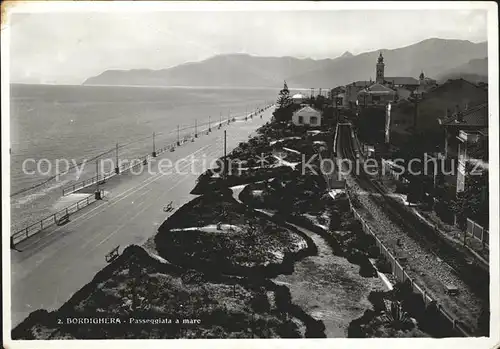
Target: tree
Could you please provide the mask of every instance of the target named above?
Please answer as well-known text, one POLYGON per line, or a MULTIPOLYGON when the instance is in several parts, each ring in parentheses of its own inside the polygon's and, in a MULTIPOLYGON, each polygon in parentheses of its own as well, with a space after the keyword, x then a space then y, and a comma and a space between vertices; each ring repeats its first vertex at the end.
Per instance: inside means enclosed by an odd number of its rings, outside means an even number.
POLYGON ((418 203, 422 201, 423 197, 423 187, 422 183, 421 178, 414 176, 410 181, 407 188, 407 200, 409 204, 414 203, 418 203))
POLYGON ((284 81, 284 86, 282 90, 280 91, 279 96, 277 102, 277 109, 284 109, 288 107, 288 106, 292 104, 292 100, 290 96, 290 92, 287 85, 286 81, 284 81))
POLYGON ((313 107, 319 110, 323 111, 328 105, 326 97, 322 96, 323 95, 318 95, 313 102, 313 107))
POLYGON ((293 102, 290 96, 290 92, 287 85, 285 80, 283 89, 280 91, 279 96, 277 102, 277 106, 273 114, 275 121, 290 121, 292 118, 293 112, 298 108, 293 102))

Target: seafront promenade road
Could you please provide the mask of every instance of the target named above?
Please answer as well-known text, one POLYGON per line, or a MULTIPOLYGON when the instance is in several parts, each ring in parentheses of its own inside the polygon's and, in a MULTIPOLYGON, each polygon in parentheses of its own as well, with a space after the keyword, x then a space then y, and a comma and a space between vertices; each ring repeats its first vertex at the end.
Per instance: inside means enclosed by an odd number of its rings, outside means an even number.
POLYGON ((91 280, 96 273, 106 265, 105 255, 119 244, 121 250, 131 244, 141 244, 156 233, 158 227, 171 214, 163 211, 164 206, 173 201, 174 208, 178 208, 193 198, 190 193, 194 186, 200 171, 202 160, 209 162, 223 156, 224 130, 227 130, 227 148, 229 152, 241 142, 246 141, 255 130, 270 119, 273 107, 264 112, 262 119, 258 116, 252 119, 237 121, 219 130, 215 129, 210 133, 177 148, 175 152, 165 152, 153 160, 151 166, 154 171, 145 171, 136 175, 125 173, 111 179, 99 187, 107 192, 105 198, 73 215, 70 222, 62 226, 54 226, 15 247, 17 251, 11 250, 11 291, 12 327, 16 326, 33 311, 42 308, 48 310, 57 309, 79 289, 91 280), (157 162, 167 158, 178 165, 176 169, 162 173, 155 171, 157 162), (193 158, 195 165, 198 173, 191 173, 193 158))

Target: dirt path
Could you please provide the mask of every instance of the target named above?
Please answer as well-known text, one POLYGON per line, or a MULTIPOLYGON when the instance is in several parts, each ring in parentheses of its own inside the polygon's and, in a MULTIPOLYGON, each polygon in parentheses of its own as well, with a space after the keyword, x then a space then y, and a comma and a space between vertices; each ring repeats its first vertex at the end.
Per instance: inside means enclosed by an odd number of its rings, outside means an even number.
MULTIPOLYGON (((307 229, 290 223, 312 239, 318 250, 317 256, 307 257, 295 263, 295 272, 290 275, 280 275, 272 280, 278 284, 286 285, 291 293, 292 301, 315 319, 323 321, 327 338, 347 338, 347 330, 350 322, 359 317, 368 309, 373 308, 367 297, 372 290, 387 290, 383 281, 379 278, 365 278, 359 275, 359 266, 352 264, 342 257, 336 256, 323 238, 307 229)), ((238 196, 248 184, 231 187, 234 199, 242 203, 238 196)), ((271 215, 273 213, 262 212, 271 215)))
POLYGON ((327 338, 342 337, 347 337, 347 329, 350 322, 359 317, 368 309, 372 307, 367 298, 371 290, 386 290, 383 281, 378 278, 364 278, 359 275, 359 267, 348 262, 345 258, 335 256, 325 240, 316 234, 304 228, 294 225, 298 229, 312 238, 318 249, 318 255, 309 257, 295 263, 295 272, 291 275, 281 275, 273 280, 279 284, 285 284, 290 290, 293 302, 317 320, 322 320, 326 328, 325 333, 327 338))

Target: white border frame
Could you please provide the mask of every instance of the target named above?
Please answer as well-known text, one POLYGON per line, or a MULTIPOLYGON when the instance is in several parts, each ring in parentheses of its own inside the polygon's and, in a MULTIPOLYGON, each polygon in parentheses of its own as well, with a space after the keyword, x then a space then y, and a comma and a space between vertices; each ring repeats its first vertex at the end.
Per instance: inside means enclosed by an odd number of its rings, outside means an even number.
POLYGON ((236 346, 255 348, 267 345, 277 348, 322 348, 326 345, 338 348, 398 348, 402 347, 415 348, 441 348, 445 346, 456 348, 492 348, 500 346, 499 331, 500 327, 499 248, 499 228, 498 219, 499 205, 499 164, 498 49, 498 7, 496 2, 469 2, 465 1, 425 2, 273 2, 158 2, 142 1, 138 2, 78 1, 38 1, 2 2, 1 65, 2 116, 1 120, 2 168, 2 252, 3 316, 4 348, 85 348, 90 345, 96 348, 107 348, 114 345, 124 348, 133 348, 140 346, 145 349, 165 345, 176 347, 230 348, 236 346), (10 32, 8 24, 10 14, 15 13, 80 12, 84 11, 107 12, 193 11, 294 11, 345 10, 372 9, 424 10, 442 9, 457 10, 483 9, 488 11, 489 111, 490 115, 489 133, 490 159, 490 254, 490 301, 491 321, 489 338, 406 339, 275 339, 239 340, 234 339, 212 340, 101 340, 11 341, 10 336, 11 330, 10 307, 10 255, 9 242, 10 220, 10 160, 8 151, 10 142, 9 102, 10 98, 9 87, 10 32))

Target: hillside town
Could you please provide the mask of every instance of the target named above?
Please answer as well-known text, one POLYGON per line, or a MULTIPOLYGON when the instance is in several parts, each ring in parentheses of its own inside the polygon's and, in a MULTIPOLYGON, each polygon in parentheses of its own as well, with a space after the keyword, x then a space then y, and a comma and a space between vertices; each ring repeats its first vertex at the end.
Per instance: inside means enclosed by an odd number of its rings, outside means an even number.
MULTIPOLYGON (((469 264, 488 266, 489 254, 488 120, 488 85, 484 83, 475 83, 462 79, 451 79, 439 84, 422 71, 418 78, 408 77, 387 77, 384 73, 385 63, 381 52, 375 64, 375 80, 357 81, 331 89, 326 98, 321 92, 317 95, 302 92, 292 95, 287 103, 286 95, 288 90, 286 82, 278 101, 278 108, 274 115, 275 120, 285 122, 289 119, 294 126, 314 130, 331 131, 334 139, 341 138, 339 126, 349 125, 352 133, 353 159, 366 163, 372 159, 379 170, 368 176, 370 183, 367 187, 359 186, 360 181, 367 173, 337 177, 344 180, 348 179, 353 195, 359 199, 365 209, 369 209, 377 222, 373 222, 380 232, 389 226, 383 222, 396 222, 402 218, 413 222, 409 225, 399 225, 403 234, 423 234, 422 228, 428 232, 427 241, 440 241, 438 248, 434 252, 440 261, 448 253, 462 254, 469 264), (391 211, 381 212, 378 206, 388 204, 367 199, 362 193, 367 190, 374 191, 390 200, 391 211)), ((343 156, 334 141, 331 157, 338 160, 343 156)), ((400 238, 394 238, 403 255, 408 246, 400 243, 400 238)), ((455 285, 448 284, 443 291, 452 294, 455 285)), ((404 259, 419 259, 417 253, 404 259)), ((342 165, 338 165, 337 170, 342 173, 342 165)), ((473 282, 482 282, 480 277, 473 282)))
POLYGON ((381 52, 375 65, 376 80, 357 81, 330 89, 327 98, 320 94, 315 96, 298 93, 290 97, 294 105, 301 105, 293 112, 292 121, 295 125, 306 125, 310 127, 319 127, 323 124, 331 126, 343 120, 350 120, 355 127, 362 154, 383 161, 401 194, 407 194, 408 203, 431 210, 426 213, 433 222, 450 230, 465 231, 464 244, 468 241, 467 235, 474 241, 469 242, 474 247, 480 242, 478 253, 486 253, 488 240, 488 116, 488 86, 484 83, 475 84, 464 79, 451 79, 441 84, 422 73, 417 77, 388 77, 384 75, 385 65, 383 54, 381 52), (410 176, 406 174, 397 174, 391 167, 391 159, 401 157, 407 160, 417 157, 423 158, 424 154, 433 159, 438 159, 444 163, 425 176, 410 176), (486 186, 479 188, 474 187, 478 180, 486 186), (471 165, 477 177, 470 177, 471 165), (469 202, 464 207, 460 202, 469 202))

